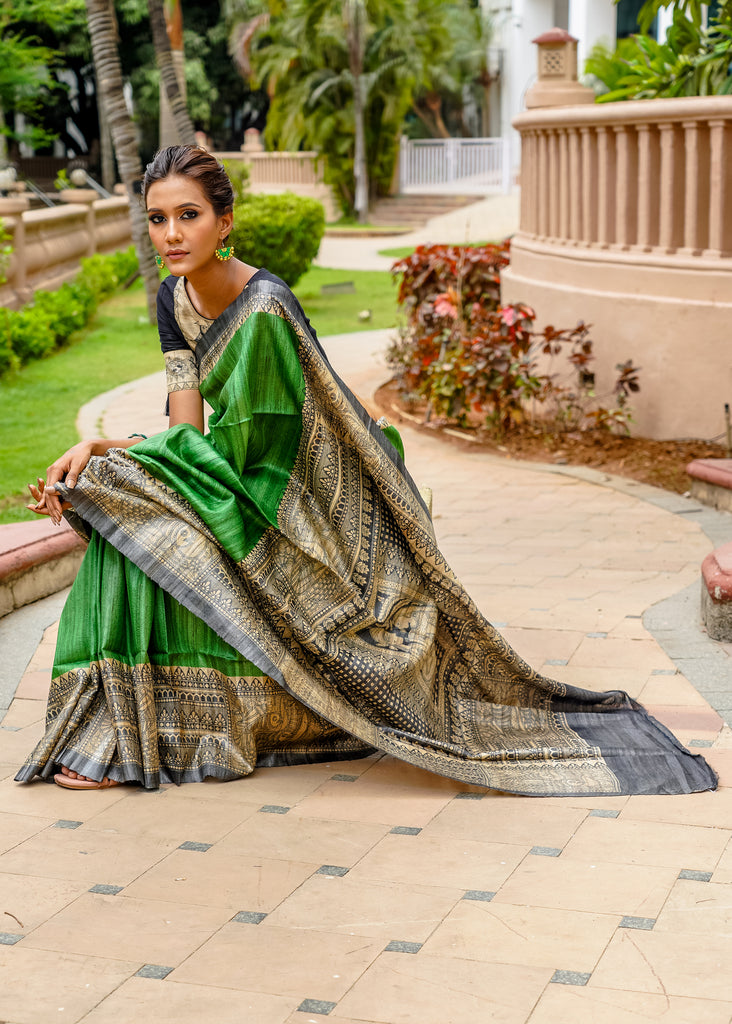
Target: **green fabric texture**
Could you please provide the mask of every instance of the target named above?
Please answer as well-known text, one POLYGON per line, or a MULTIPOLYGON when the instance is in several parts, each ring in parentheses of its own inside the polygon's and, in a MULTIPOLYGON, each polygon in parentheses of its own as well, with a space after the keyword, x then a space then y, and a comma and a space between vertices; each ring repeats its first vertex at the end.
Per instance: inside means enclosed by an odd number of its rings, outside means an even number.
POLYGON ((252 315, 247 323, 246 344, 233 339, 201 385, 201 393, 213 408, 205 437, 190 424, 182 424, 135 445, 131 453, 139 464, 189 502, 211 530, 227 553, 237 562, 244 560, 269 526, 277 526, 277 513, 296 458, 302 430, 302 409, 305 387, 293 330, 283 319, 261 311, 252 315))

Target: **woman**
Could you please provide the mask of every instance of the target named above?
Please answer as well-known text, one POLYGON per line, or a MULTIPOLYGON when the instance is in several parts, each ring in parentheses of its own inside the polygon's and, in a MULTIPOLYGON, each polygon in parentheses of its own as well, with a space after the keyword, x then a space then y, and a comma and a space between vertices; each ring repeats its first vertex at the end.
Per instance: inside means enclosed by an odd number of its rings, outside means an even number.
POLYGON ((162 150, 146 170, 143 188, 153 244, 171 274, 160 286, 157 314, 168 379, 170 428, 155 438, 81 442, 53 464, 32 508, 60 521, 62 511, 89 535, 89 548, 62 616, 44 737, 16 777, 25 782, 38 775, 72 788, 95 788, 131 780, 151 789, 163 782, 242 778, 258 765, 278 765, 364 756, 377 749, 457 780, 518 793, 546 795, 691 792, 716 787, 713 771, 621 691, 597 694, 540 677, 519 658, 480 614, 438 551, 429 514, 394 445, 333 372, 295 297, 281 281, 234 258, 226 242, 232 226, 233 195, 224 171, 210 154, 193 146, 162 150), (204 436, 203 398, 214 408, 204 436))

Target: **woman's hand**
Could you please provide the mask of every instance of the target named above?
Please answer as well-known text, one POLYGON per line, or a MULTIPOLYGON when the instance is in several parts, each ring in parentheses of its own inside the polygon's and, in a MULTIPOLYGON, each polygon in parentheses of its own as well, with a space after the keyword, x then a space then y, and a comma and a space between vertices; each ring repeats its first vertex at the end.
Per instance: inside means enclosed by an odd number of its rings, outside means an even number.
POLYGON ((48 468, 45 483, 39 477, 37 486, 29 485, 30 492, 36 503, 27 507, 36 514, 48 515, 56 525, 60 524, 63 510, 71 507, 70 503, 61 501, 55 490, 55 485, 62 481, 71 489, 75 486, 79 475, 87 464, 95 448, 95 441, 82 441, 65 452, 48 468))

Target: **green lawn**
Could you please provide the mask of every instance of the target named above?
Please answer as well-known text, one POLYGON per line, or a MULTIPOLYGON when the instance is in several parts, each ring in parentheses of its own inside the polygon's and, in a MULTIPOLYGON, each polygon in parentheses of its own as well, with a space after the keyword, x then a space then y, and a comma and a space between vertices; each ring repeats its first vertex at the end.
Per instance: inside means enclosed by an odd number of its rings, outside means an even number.
MULTIPOLYGON (((25 508, 27 484, 42 475, 55 458, 79 439, 74 425, 79 408, 93 397, 117 386, 163 368, 156 329, 148 323, 142 281, 137 281, 131 288, 104 303, 89 326, 75 336, 71 343, 51 356, 31 363, 0 381, 0 447, 2 466, 0 477, 0 523, 26 520, 31 515, 25 508)), ((330 334, 387 327, 396 324, 396 287, 387 272, 345 271, 313 268, 294 289, 320 337, 330 334), (356 290, 351 294, 320 295, 320 286, 350 281, 356 290), (366 322, 358 320, 359 311, 371 308, 373 318, 366 322)))
MULTIPOLYGON (((402 259, 412 254, 415 250, 415 245, 382 249, 378 250, 378 254, 387 257, 395 259, 402 259)), ((500 244, 496 242, 492 243, 485 241, 479 241, 477 242, 470 242, 471 247, 477 247, 489 244, 500 244)))

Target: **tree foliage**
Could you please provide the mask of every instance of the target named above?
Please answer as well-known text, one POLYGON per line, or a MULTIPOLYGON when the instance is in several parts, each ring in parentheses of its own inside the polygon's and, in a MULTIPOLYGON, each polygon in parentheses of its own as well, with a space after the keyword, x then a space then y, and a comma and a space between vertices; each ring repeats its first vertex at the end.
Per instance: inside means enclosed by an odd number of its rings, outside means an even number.
MULTIPOLYGON (((705 26, 702 7, 698 0, 684 0, 674 6, 672 23, 663 42, 641 32, 627 40, 621 40, 613 52, 600 44, 594 48, 585 65, 586 72, 593 75, 606 90, 597 97, 600 102, 631 99, 732 94, 732 0, 723 0, 705 26)), ((640 12, 639 24, 643 30, 648 28, 659 9, 671 5, 665 0, 648 0, 640 12)))
POLYGON ((485 34, 459 57, 458 40, 472 38, 480 20, 469 0, 448 3, 432 0, 225 0, 233 53, 244 73, 266 88, 272 100, 267 123, 267 142, 275 149, 312 149, 324 156, 326 181, 334 186, 346 212, 354 208, 362 215, 370 197, 389 190, 399 139, 407 112, 414 108, 434 134, 448 134, 440 117, 441 97, 449 89, 460 95, 467 76, 477 81, 486 62, 485 34), (366 201, 358 188, 368 182, 366 201))

